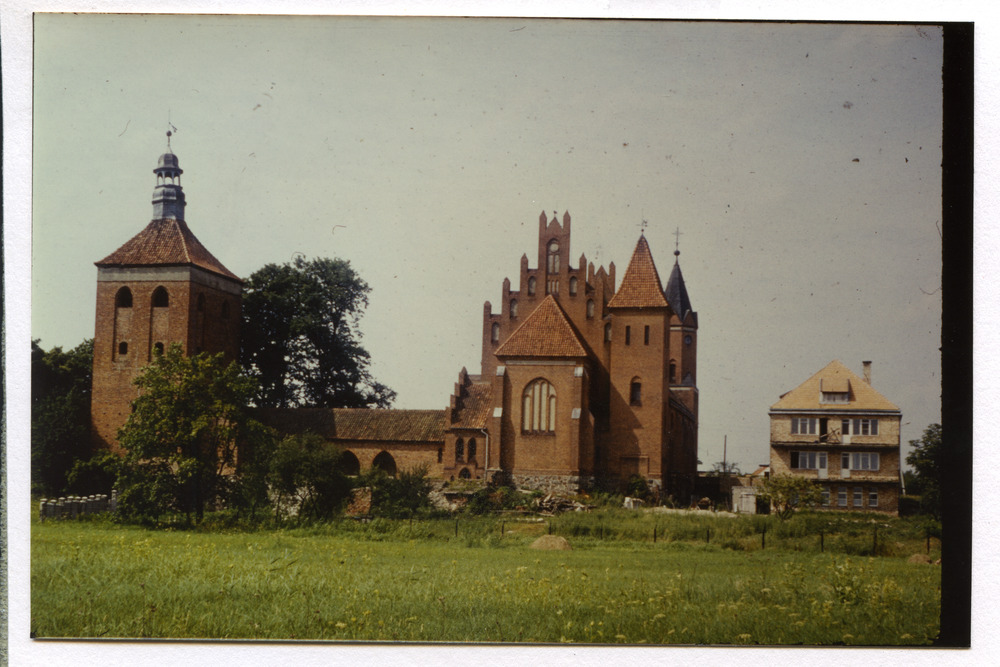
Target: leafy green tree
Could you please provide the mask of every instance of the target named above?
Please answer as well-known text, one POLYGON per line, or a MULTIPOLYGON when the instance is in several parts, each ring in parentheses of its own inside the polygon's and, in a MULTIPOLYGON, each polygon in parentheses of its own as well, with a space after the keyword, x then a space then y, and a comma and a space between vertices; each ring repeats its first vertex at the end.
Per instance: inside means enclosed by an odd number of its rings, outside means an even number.
POLYGON ((399 471, 396 477, 392 477, 379 468, 371 468, 360 477, 358 483, 360 487, 372 487, 372 514, 392 518, 405 518, 429 511, 431 507, 429 495, 432 487, 427 477, 428 469, 424 464, 411 469, 399 471))
MULTIPOLYGON (((76 461, 87 458, 91 455, 90 432, 91 388, 93 361, 93 339, 85 341, 69 352, 64 352, 60 346, 46 352, 39 345, 39 340, 32 340, 31 347, 31 442, 32 486, 35 493, 58 494, 66 490, 67 474, 76 461)), ((100 493, 110 493, 109 487, 100 493)))
MULTIPOLYGON (((943 445, 941 424, 931 424, 924 431, 920 440, 910 440, 911 452, 906 456, 906 461, 914 470, 918 484, 918 492, 921 497, 921 511, 931 514, 936 518, 940 518, 941 510, 941 471, 944 464, 945 451, 943 445)), ((908 484, 907 490, 912 493, 908 484)))
POLYGON ((797 508, 808 508, 817 505, 821 500, 821 489, 809 479, 793 475, 775 475, 766 480, 763 485, 757 487, 757 498, 771 503, 775 512, 782 521, 791 517, 797 508))
POLYGON ((268 478, 270 488, 275 497, 275 515, 280 518, 282 510, 306 519, 326 519, 332 516, 350 495, 353 483, 339 468, 342 450, 314 434, 287 436, 278 444, 270 463, 268 478))
POLYGON ((268 264, 246 279, 243 298, 242 365, 261 383, 253 401, 260 407, 390 407, 396 393, 370 376, 370 354, 360 344, 359 320, 368 304, 369 286, 354 272, 348 261, 324 258, 308 261, 298 258, 282 265, 268 264))
POLYGON ((236 363, 226 364, 223 355, 203 353, 193 357, 185 357, 179 345, 173 344, 164 354, 157 353, 152 363, 135 380, 140 395, 133 402, 133 412, 118 433, 119 444, 126 451, 118 482, 120 510, 125 518, 150 521, 167 512, 185 513, 190 523, 192 512, 201 521, 207 503, 217 500, 243 502, 251 493, 248 487, 261 488, 262 464, 269 460, 273 445, 270 431, 251 416, 248 403, 255 390, 256 381, 243 375, 236 363))
POLYGON ((76 495, 85 496, 107 494, 114 488, 121 469, 122 461, 119 456, 106 449, 93 454, 89 459, 75 461, 67 476, 67 492, 76 495))

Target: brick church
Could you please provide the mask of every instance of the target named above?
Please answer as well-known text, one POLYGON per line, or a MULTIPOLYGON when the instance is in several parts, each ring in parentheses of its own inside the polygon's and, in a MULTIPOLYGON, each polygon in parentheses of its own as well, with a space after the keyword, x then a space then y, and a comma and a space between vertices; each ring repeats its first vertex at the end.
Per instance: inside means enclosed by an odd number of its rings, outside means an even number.
MULTIPOLYGON (((697 379, 697 314, 692 309, 677 258, 664 288, 647 241, 641 234, 617 290, 615 264, 597 268, 583 256, 571 264, 571 219, 568 211, 561 219, 539 216, 536 267, 522 255, 516 291, 505 278, 498 313, 489 302, 484 303, 480 374, 461 371, 445 410, 382 410, 310 408, 261 410, 261 417, 281 434, 313 432, 342 447, 345 473, 376 466, 390 473, 423 464, 436 479, 479 479, 568 493, 593 488, 621 489, 635 475, 684 502, 688 501, 697 469, 698 398, 697 379)), ((152 221, 134 237, 98 263, 92 423, 95 445, 115 449, 117 428, 124 424, 137 390, 132 381, 157 350, 176 342, 189 354, 223 352, 228 359, 238 360, 242 282, 200 243, 185 223, 180 163, 169 147, 156 166, 152 221)))

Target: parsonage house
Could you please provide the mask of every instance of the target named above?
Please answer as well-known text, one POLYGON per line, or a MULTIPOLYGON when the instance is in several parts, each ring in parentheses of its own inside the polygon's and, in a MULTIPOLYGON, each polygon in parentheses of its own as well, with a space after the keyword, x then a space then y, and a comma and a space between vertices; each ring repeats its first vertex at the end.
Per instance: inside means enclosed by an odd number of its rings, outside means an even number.
POLYGON ((808 478, 821 487, 823 508, 898 513, 900 485, 900 409, 871 386, 871 362, 863 361, 863 377, 859 377, 839 361, 835 360, 794 389, 782 395, 770 410, 770 472, 772 476, 790 474, 808 478))

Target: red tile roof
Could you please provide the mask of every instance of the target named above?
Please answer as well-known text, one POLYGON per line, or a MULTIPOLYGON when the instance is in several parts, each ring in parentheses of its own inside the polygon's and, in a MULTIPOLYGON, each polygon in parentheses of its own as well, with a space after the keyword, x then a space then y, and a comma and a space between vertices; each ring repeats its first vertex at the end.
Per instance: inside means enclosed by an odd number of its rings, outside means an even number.
POLYGON ((900 410, 892 403, 861 378, 848 369, 841 361, 834 360, 799 386, 783 395, 779 401, 771 406, 771 410, 809 410, 841 412, 848 410, 900 410), (824 391, 850 391, 849 403, 821 403, 821 383, 824 391))
POLYGON ((426 442, 444 442, 444 410, 401 410, 379 409, 293 408, 289 409, 264 409, 257 412, 262 421, 283 434, 314 433, 328 439, 347 441, 426 442))
POLYGON ((169 219, 154 219, 140 232, 110 255, 95 264, 100 267, 131 266, 192 265, 235 280, 241 280, 226 268, 208 251, 194 235, 183 220, 169 219))
POLYGON ((562 309, 552 295, 548 295, 528 317, 508 338, 496 351, 496 356, 549 357, 586 357, 587 352, 562 309))
POLYGON ((648 243, 643 234, 638 242, 619 289, 609 302, 608 307, 644 308, 649 307, 666 307, 668 303, 663 293, 659 277, 649 249, 648 243))
POLYGON ((457 421, 451 424, 451 429, 484 429, 492 406, 492 398, 491 385, 488 381, 483 383, 473 383, 462 388, 462 394, 457 411, 457 421))

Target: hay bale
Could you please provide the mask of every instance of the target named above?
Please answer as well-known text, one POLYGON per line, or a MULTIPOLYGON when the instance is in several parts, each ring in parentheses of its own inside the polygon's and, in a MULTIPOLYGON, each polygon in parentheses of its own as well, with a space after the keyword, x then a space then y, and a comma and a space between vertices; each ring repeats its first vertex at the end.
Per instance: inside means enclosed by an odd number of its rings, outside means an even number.
POLYGON ((907 563, 920 564, 931 564, 932 560, 927 555, 923 554, 914 554, 908 559, 907 563))
POLYGON ((564 538, 558 536, 548 535, 544 535, 536 540, 529 547, 533 549, 550 550, 571 550, 572 548, 564 538))

